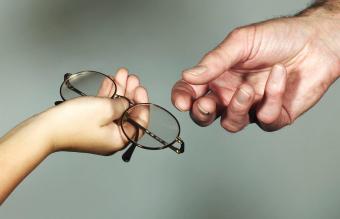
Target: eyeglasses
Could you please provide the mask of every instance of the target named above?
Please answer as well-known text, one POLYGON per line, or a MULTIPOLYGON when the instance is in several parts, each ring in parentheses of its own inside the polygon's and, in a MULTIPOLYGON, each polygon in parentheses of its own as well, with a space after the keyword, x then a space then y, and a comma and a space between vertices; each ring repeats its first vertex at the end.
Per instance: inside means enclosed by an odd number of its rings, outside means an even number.
POLYGON ((134 151, 137 146, 144 149, 153 150, 159 150, 169 148, 179 154, 184 152, 185 145, 183 140, 179 137, 180 133, 180 126, 178 120, 169 111, 158 105, 151 103, 141 103, 135 104, 130 100, 127 97, 116 94, 117 86, 112 78, 102 73, 95 71, 82 71, 74 74, 69 73, 65 74, 63 83, 60 87, 60 95, 63 101, 58 101, 54 103, 57 105, 68 100, 82 96, 91 96, 108 97, 113 99, 118 98, 125 98, 129 103, 129 107, 123 114, 119 122, 122 131, 131 145, 123 154, 122 158, 125 162, 129 162, 134 151))

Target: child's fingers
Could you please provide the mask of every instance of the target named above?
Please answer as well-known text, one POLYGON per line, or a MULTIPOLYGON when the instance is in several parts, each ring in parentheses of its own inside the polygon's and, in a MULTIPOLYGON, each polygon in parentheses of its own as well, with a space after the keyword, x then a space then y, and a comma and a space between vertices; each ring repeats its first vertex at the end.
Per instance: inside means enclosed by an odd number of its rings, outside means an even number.
POLYGON ((127 84, 125 92, 125 97, 126 97, 131 100, 133 100, 133 97, 134 99, 136 89, 140 84, 139 78, 135 75, 129 75, 127 80, 127 84))
POLYGON ((147 90, 144 87, 140 86, 136 88, 135 93, 134 99, 135 103, 147 103, 149 102, 147 90))
POLYGON ((114 87, 113 81, 106 77, 105 78, 104 80, 103 80, 98 92, 97 96, 102 97, 111 97, 113 94, 110 96, 112 89, 116 89, 114 87))
MULTIPOLYGON (((133 139, 138 129, 140 130, 140 138, 144 133, 134 124, 125 119, 123 120, 122 124, 118 123, 119 124, 111 122, 118 119, 126 112, 127 105, 126 104, 118 101, 127 101, 123 98, 118 98, 112 101, 111 117, 107 118, 108 124, 103 128, 104 134, 111 144, 109 154, 122 149, 130 142, 128 139, 133 139)), ((123 86, 119 86, 118 83, 123 83, 125 79, 125 96, 130 99, 136 104, 141 103, 148 103, 148 96, 147 92, 145 88, 139 86, 139 79, 133 75, 124 77, 125 75, 121 74, 119 70, 114 80, 117 81, 117 86, 118 90, 117 94, 124 95, 123 90, 123 86)), ((128 118, 131 119, 144 127, 147 127, 149 118, 149 108, 146 106, 136 106, 129 110, 128 118)))
POLYGON ((98 112, 98 115, 102 115, 102 119, 101 126, 109 124, 121 118, 124 112, 128 109, 129 105, 129 102, 124 98, 116 98, 114 99, 103 99, 103 103, 101 109, 99 114, 98 112))
POLYGON ((135 135, 136 131, 131 125, 127 126, 128 124, 123 122, 122 126, 119 124, 113 123, 105 127, 103 134, 104 133, 103 139, 107 140, 110 146, 110 150, 111 154, 124 148, 130 143, 130 139, 135 135), (128 136, 129 138, 126 137, 128 136))
POLYGON ((108 111, 106 119, 105 117, 106 125, 100 127, 102 136, 99 137, 100 141, 104 141, 105 145, 108 145, 107 150, 107 154, 109 155, 115 152, 124 148, 129 143, 129 139, 132 139, 136 132, 136 129, 130 124, 126 122, 121 123, 120 120, 127 109, 128 109, 129 105, 128 101, 124 98, 116 98, 110 101, 110 105, 106 107, 108 111), (118 122, 112 122, 116 120, 118 122))
POLYGON ((125 68, 120 68, 117 72, 114 78, 113 77, 115 84, 116 82, 116 94, 119 95, 124 96, 127 82, 128 74, 128 70, 125 68))
POLYGON ((129 109, 127 117, 132 120, 126 120, 123 124, 123 128, 126 133, 129 134, 130 139, 133 137, 137 129, 140 129, 134 125, 132 122, 135 122, 142 126, 146 128, 148 123, 149 111, 149 106, 147 105, 137 105, 140 103, 147 103, 148 101, 147 91, 142 87, 138 87, 135 92, 134 104, 138 104, 129 109))
POLYGON ((139 127, 135 125, 138 124, 138 125, 143 127, 147 129, 150 121, 150 105, 146 104, 140 104, 143 103, 147 103, 148 101, 148 97, 146 89, 140 86, 136 89, 134 101, 137 105, 134 106, 129 112, 129 118, 133 120, 137 124, 134 124, 130 124, 135 127, 130 127, 130 129, 139 130, 139 139, 143 136, 144 132, 144 130, 140 127, 139 127))

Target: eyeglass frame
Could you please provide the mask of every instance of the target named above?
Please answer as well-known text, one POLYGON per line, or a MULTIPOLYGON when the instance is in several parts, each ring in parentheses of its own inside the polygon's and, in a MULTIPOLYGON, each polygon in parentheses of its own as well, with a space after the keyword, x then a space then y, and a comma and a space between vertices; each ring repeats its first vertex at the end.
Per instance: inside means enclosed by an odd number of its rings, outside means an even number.
POLYGON ((122 157, 125 162, 129 162, 133 152, 136 147, 137 146, 143 149, 152 150, 161 150, 169 148, 178 154, 184 153, 185 149, 185 145, 184 141, 180 138, 181 128, 178 120, 173 114, 163 107, 153 103, 139 103, 135 104, 129 99, 127 97, 116 94, 117 90, 117 86, 113 79, 107 75, 103 73, 97 71, 89 70, 85 70, 75 73, 66 73, 64 76, 64 80, 60 87, 59 91, 62 101, 56 101, 54 105, 58 105, 66 101, 67 101, 64 97, 62 93, 62 89, 64 84, 66 84, 67 88, 75 92, 81 96, 88 96, 68 83, 70 78, 70 77, 79 75, 87 73, 92 73, 99 74, 111 80, 115 87, 115 91, 110 99, 123 98, 129 102, 129 106, 124 112, 122 116, 119 120, 121 120, 119 124, 125 136, 129 140, 129 144, 124 148, 129 148, 123 153, 122 157), (149 130, 131 119, 131 121, 127 121, 136 128, 137 125, 141 129, 147 134, 162 144, 164 145, 160 147, 150 147, 142 145, 137 142, 138 138, 139 134, 139 129, 137 129, 137 133, 136 138, 137 140, 133 140, 128 136, 123 127, 123 119, 125 115, 128 111, 134 107, 143 105, 147 105, 154 106, 168 113, 175 121, 178 127, 178 131, 177 136, 171 143, 168 143, 161 138, 154 134, 149 130), (180 144, 180 149, 174 146, 176 143, 180 144), (131 144, 131 146, 128 145, 131 144))

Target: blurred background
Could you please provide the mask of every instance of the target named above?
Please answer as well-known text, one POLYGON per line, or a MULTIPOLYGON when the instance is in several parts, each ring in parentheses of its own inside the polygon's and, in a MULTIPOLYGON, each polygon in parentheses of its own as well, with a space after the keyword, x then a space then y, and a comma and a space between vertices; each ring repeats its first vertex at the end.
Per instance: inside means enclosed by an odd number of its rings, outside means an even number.
POLYGON ((137 149, 132 161, 128 164, 121 161, 121 152, 111 157, 71 153, 57 153, 47 158, 15 191, 0 209, 0 218, 6 219, 93 218, 124 218, 171 219, 175 218, 198 219, 212 218, 253 219, 331 219, 340 218, 340 154, 338 121, 340 108, 339 99, 340 87, 335 83, 319 104, 301 118, 292 126, 274 133, 265 133, 254 125, 237 134, 229 134, 219 127, 219 121, 207 128, 201 128, 192 123, 187 114, 176 111, 170 102, 171 87, 179 77, 181 70, 195 64, 203 54, 213 48, 235 27, 279 16, 292 15, 309 5, 309 0, 170 0, 113 0, 109 1, 71 0, 14 0, 8 1, 0 0, 0 98, 0 135, 4 134, 21 121, 52 106, 55 100, 59 100, 59 86, 63 79, 64 73, 90 69, 113 74, 118 67, 125 66, 138 75, 150 94, 152 102, 165 106, 179 118, 182 126, 182 136, 186 143, 186 152, 180 157, 170 150, 152 151, 137 149))

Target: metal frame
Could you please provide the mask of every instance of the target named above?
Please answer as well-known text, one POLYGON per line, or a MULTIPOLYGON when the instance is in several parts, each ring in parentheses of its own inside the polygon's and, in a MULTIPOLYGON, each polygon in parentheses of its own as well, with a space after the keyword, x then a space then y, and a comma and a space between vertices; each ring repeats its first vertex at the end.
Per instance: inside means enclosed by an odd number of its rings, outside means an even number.
POLYGON ((166 148, 170 148, 178 154, 184 153, 185 147, 185 143, 180 137, 181 128, 179 122, 175 116, 170 112, 164 108, 156 104, 150 103, 143 103, 135 104, 125 96, 121 96, 116 94, 117 86, 113 79, 112 79, 107 75, 97 71, 88 70, 82 71, 75 73, 66 73, 64 76, 64 80, 60 87, 59 92, 61 97, 63 101, 56 101, 54 105, 58 105, 66 100, 62 93, 62 89, 65 83, 68 88, 76 93, 81 96, 85 96, 87 95, 76 88, 69 82, 70 78, 78 76, 82 74, 91 73, 99 74, 110 79, 113 83, 115 87, 115 91, 111 99, 120 98, 125 98, 129 103, 129 108, 125 110, 121 119, 120 120, 120 126, 124 134, 127 138, 131 144, 131 145, 122 156, 122 158, 125 162, 129 162, 132 155, 136 147, 137 146, 144 149, 151 150, 161 150, 166 148), (125 117, 129 110, 140 105, 147 105, 154 106, 168 113, 176 122, 178 127, 178 131, 176 139, 172 142, 168 143, 158 136, 153 133, 149 130, 144 127, 131 119, 130 121, 126 121, 128 122, 137 128, 137 134, 134 139, 130 139, 129 137, 122 127, 123 119, 125 117), (144 133, 145 133, 152 137, 162 144, 165 146, 159 147, 149 147, 142 145, 138 143, 139 129, 142 129, 144 133), (178 143, 180 147, 178 148, 173 145, 178 143))

